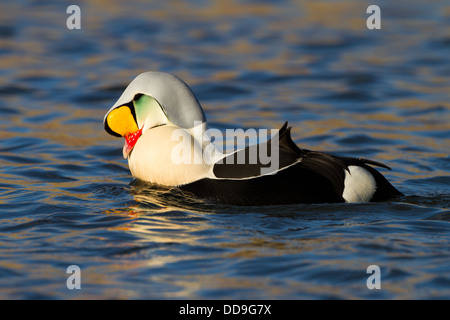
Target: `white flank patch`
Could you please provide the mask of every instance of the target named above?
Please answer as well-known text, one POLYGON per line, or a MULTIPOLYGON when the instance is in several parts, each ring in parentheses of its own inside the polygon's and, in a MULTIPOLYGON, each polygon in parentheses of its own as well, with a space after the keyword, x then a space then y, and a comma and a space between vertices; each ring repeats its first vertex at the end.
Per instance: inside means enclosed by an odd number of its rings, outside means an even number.
POLYGON ((345 170, 344 190, 342 195, 346 202, 349 203, 366 202, 370 201, 376 190, 376 183, 374 178, 370 172, 362 167, 358 166, 348 166, 349 172, 345 170))

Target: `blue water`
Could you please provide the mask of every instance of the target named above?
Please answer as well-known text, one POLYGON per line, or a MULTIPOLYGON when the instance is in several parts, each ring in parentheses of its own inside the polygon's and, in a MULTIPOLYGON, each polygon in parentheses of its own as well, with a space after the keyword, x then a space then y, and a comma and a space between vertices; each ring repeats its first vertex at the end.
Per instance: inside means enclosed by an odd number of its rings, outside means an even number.
POLYGON ((99 1, 78 1, 81 11, 81 30, 70 30, 66 28, 67 5, 55 0, 0 3, 0 299, 151 299, 155 298, 210 299, 450 299, 450 27, 450 7, 447 1, 395 3, 381 2, 381 30, 368 30, 366 25, 368 1, 259 1, 107 2, 99 1), (374 159, 394 168, 382 173, 406 196, 391 202, 363 204, 333 204, 238 208, 189 198, 176 191, 165 192, 134 182, 121 155, 123 140, 111 137, 103 130, 102 117, 136 75, 147 70, 169 71, 183 78, 192 88, 203 105, 210 127, 222 130, 229 128, 279 128, 287 119, 293 127, 292 135, 297 144, 305 148, 374 159), (366 284, 369 265, 379 265, 381 289, 369 290, 366 284), (69 265, 79 265, 81 289, 67 289, 69 265))

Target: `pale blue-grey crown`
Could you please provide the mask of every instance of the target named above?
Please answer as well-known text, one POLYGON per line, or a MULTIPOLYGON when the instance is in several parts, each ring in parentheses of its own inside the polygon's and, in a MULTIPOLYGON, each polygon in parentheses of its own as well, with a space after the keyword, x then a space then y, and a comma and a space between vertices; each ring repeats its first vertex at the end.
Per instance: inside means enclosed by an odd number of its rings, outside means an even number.
POLYGON ((114 109, 132 101, 137 94, 144 94, 150 96, 157 100, 161 106, 167 117, 171 122, 179 127, 187 129, 192 128, 200 122, 206 122, 206 118, 203 110, 194 93, 184 81, 177 77, 171 74, 162 72, 145 72, 137 76, 128 86, 117 101, 108 112, 105 116, 104 121, 105 122, 108 114, 114 109))

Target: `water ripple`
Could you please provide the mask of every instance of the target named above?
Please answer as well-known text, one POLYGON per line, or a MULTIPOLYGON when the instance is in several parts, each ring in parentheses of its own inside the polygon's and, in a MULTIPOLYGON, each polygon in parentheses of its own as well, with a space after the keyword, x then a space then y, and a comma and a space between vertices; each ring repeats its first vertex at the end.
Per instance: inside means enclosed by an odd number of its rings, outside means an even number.
POLYGON ((245 1, 175 3, 134 1, 109 4, 97 0, 79 3, 82 11, 82 30, 67 30, 65 8, 52 2, 4 3, 0 12, 0 239, 0 299, 175 299, 449 299, 450 170, 449 37, 444 26, 448 24, 448 4, 444 1, 382 4, 383 29, 369 31, 365 25, 367 2, 340 3, 245 1), (230 128, 279 128, 287 119, 292 126, 292 137, 303 148, 323 150, 340 155, 373 158, 393 168, 382 172, 407 195, 392 202, 361 204, 332 204, 255 207, 234 207, 198 199, 175 188, 165 189, 132 179, 122 153, 123 140, 108 136, 102 126, 103 116, 134 76, 148 70, 174 72, 189 83, 203 105, 210 126, 222 130, 230 128), (82 271, 82 290, 66 289, 66 266, 78 264, 82 271), (368 265, 380 265, 382 290, 369 290, 366 286, 368 265))

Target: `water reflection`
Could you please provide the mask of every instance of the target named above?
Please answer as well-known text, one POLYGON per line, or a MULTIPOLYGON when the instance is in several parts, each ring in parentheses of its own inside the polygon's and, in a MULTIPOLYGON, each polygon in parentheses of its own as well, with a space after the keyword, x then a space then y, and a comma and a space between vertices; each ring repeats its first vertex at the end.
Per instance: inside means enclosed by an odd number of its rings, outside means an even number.
POLYGON ((448 237, 450 121, 449 36, 447 27, 450 13, 447 1, 396 3, 382 3, 382 30, 366 29, 368 1, 224 1, 116 2, 96 0, 79 2, 82 12, 82 30, 73 31, 66 29, 66 6, 56 2, 9 2, 0 4, 0 288, 0 298, 334 298, 448 298, 448 237), (305 205, 239 208, 202 201, 175 190, 164 190, 133 182, 121 152, 123 141, 112 139, 101 127, 104 114, 136 74, 152 69, 175 73, 189 83, 201 102, 211 127, 223 130, 230 128, 279 128, 287 119, 293 127, 292 136, 300 146, 350 156, 371 158, 388 164, 394 171, 383 173, 407 196, 394 203, 342 205, 305 205), (366 266, 378 262, 384 271, 383 290, 375 294, 364 287, 366 266), (83 274, 82 292, 67 292, 65 268, 72 263, 80 264, 83 274))
MULTIPOLYGON (((147 285, 155 288, 163 284, 173 289, 164 290, 163 298, 178 298, 188 296, 195 298, 238 297, 279 298, 300 297, 332 298, 341 297, 354 298, 362 297, 354 292, 370 297, 368 292, 363 293, 360 288, 361 274, 369 264, 388 256, 390 260, 383 263, 384 272, 393 279, 385 285, 405 297, 412 297, 411 292, 417 285, 426 282, 426 278, 412 280, 414 271, 410 271, 409 276, 404 272, 416 264, 423 265, 432 258, 436 249, 436 242, 423 233, 425 229, 433 232, 436 238, 448 233, 448 226, 432 222, 428 223, 420 220, 428 217, 434 221, 445 217, 447 210, 436 208, 432 217, 430 209, 421 203, 414 205, 403 203, 384 203, 345 205, 298 205, 264 208, 253 207, 245 208, 213 205, 199 202, 194 206, 195 200, 183 202, 184 197, 175 191, 154 189, 150 186, 137 183, 130 186, 135 201, 126 210, 132 219, 123 230, 137 237, 131 249, 116 252, 115 257, 132 268, 126 273, 135 279, 145 279, 147 285), (417 255, 418 246, 424 256, 418 262, 417 255), (405 289, 398 291, 396 281, 400 281, 405 289)), ((377 298, 387 297, 384 291, 377 298)))

